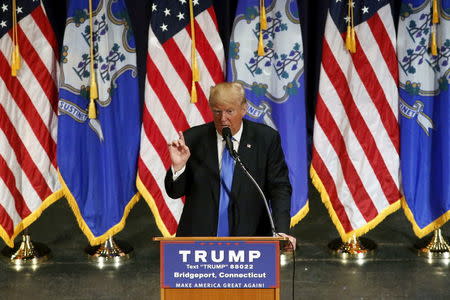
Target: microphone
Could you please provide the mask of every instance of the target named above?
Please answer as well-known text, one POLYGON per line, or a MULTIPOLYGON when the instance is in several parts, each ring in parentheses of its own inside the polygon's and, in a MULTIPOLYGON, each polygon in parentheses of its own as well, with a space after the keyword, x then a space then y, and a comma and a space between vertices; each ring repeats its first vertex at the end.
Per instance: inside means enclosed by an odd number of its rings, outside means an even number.
POLYGON ((224 127, 222 130, 222 136, 224 139, 226 144, 226 148, 227 148, 234 159, 236 160, 237 154, 234 149, 232 139, 231 129, 228 127, 224 127))
POLYGON ((244 172, 257 189, 261 196, 268 214, 271 227, 272 234, 275 238, 278 234, 276 232, 274 222, 269 206, 267 199, 259 185, 250 173, 246 167, 241 160, 237 152, 233 148, 231 129, 228 127, 224 127, 222 130, 222 136, 225 140, 226 146, 230 152, 233 158, 240 166, 244 172))

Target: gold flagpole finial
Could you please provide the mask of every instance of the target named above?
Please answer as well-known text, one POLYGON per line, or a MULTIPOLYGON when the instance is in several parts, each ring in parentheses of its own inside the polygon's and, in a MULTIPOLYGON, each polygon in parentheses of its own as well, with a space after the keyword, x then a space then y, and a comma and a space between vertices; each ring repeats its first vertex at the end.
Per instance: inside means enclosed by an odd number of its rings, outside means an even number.
POLYGON ((200 81, 200 76, 197 61, 196 49, 195 30, 195 18, 193 6, 193 1, 189 0, 190 19, 191 39, 191 62, 192 76, 191 99, 191 103, 196 103, 198 99, 197 98, 196 82, 200 81))
POLYGON ((89 11, 90 33, 90 99, 88 111, 88 115, 89 119, 97 119, 97 114, 96 110, 95 101, 98 97, 98 89, 95 71, 94 64, 95 57, 94 56, 94 51, 93 36, 94 32, 93 27, 93 19, 92 0, 89 0, 89 11))

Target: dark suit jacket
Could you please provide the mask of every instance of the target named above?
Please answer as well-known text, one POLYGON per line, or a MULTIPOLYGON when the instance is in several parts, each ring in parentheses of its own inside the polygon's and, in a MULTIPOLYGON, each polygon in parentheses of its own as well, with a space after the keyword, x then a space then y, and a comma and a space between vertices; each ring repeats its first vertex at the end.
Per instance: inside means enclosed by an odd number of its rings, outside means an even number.
MULTIPOLYGON (((184 134, 186 143, 190 150, 191 154, 183 174, 174 181, 171 169, 166 172, 165 185, 168 195, 173 198, 186 197, 184 206, 176 236, 216 236, 217 230, 220 184, 220 180, 216 131, 213 122, 188 129, 184 134)), ((290 211, 291 187, 288 175, 288 169, 285 162, 279 135, 276 131, 265 125, 243 120, 243 131, 239 145, 238 153, 242 161, 263 190, 271 206, 277 232, 289 233, 290 211)), ((270 223, 263 201, 257 190, 240 167, 235 165, 229 209, 230 236, 262 236, 271 234, 270 223)))

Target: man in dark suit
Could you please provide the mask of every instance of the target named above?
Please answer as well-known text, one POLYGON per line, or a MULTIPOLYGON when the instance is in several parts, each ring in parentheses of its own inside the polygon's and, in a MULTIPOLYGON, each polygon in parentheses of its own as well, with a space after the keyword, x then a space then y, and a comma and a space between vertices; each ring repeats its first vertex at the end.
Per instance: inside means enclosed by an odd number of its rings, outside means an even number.
MULTIPOLYGON (((218 235, 219 209, 221 183, 220 178, 221 161, 225 144, 221 135, 223 127, 230 127, 233 138, 233 143, 242 161, 261 187, 269 201, 277 232, 287 233, 289 231, 290 217, 291 186, 278 132, 265 125, 242 119, 248 110, 243 87, 238 83, 221 83, 211 89, 209 102, 214 118, 213 122, 191 128, 184 133, 179 132, 179 138, 168 145, 173 166, 167 171, 165 182, 166 191, 171 198, 187 197, 177 231, 177 236, 214 236, 218 235)), ((240 166, 234 168, 227 212, 229 236, 265 236, 271 234, 270 222, 263 201, 256 188, 246 176, 240 166)), ((295 243, 295 238, 283 234, 291 239, 295 243)))

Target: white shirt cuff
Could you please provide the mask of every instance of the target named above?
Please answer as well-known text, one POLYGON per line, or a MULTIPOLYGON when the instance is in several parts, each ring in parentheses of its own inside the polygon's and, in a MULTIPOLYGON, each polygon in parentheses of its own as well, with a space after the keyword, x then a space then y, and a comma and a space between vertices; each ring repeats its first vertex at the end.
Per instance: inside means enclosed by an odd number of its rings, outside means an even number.
POLYGON ((185 170, 186 166, 184 166, 179 170, 176 172, 174 170, 173 166, 171 166, 171 170, 173 175, 172 178, 174 182, 180 175, 182 175, 185 170))

